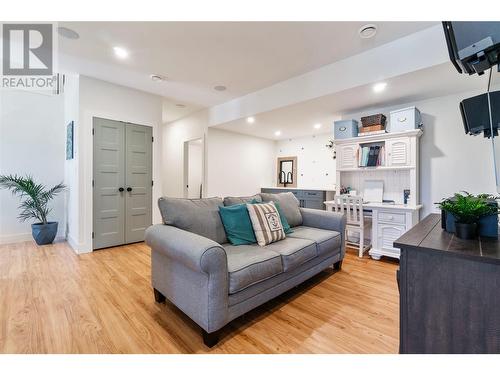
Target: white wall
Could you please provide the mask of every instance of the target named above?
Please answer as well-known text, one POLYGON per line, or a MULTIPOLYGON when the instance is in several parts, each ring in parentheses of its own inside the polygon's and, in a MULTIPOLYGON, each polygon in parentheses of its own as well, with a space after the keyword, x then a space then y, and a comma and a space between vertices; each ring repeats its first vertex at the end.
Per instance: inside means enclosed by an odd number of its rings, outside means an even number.
POLYGON ((79 120, 79 75, 67 74, 65 79, 64 96, 64 124, 67 124, 73 120, 74 126, 74 145, 73 150, 74 158, 69 160, 65 160, 65 183, 68 187, 67 194, 67 199, 66 216, 72 220, 67 220, 66 237, 71 246, 76 247, 78 242, 79 228, 80 218, 78 212, 78 203, 79 182, 78 178, 79 174, 78 158, 79 152, 77 138, 75 135, 78 130, 80 125, 79 120))
MULTIPOLYGON (((83 76, 80 76, 79 89, 79 124, 77 133, 79 154, 78 159, 78 173, 79 189, 77 194, 70 198, 78 202, 78 216, 80 217, 76 247, 77 252, 87 252, 92 250, 91 234, 92 230, 92 151, 93 147, 92 136, 92 117, 100 117, 153 127, 153 135, 157 141, 153 143, 153 178, 154 182, 153 193, 153 223, 162 222, 156 202, 162 193, 162 182, 163 178, 161 168, 162 144, 161 140, 162 98, 159 96, 83 76)), ((69 219, 75 220, 74 216, 69 219)))
MULTIPOLYGON (((163 187, 163 195, 171 197, 184 197, 184 183, 185 179, 184 172, 184 142, 199 138, 205 139, 208 123, 208 110, 202 110, 177 121, 163 125, 162 134, 162 141, 163 149, 161 171, 164 180, 163 187)), ((205 142, 202 143, 203 153, 206 156, 205 142)), ((204 166, 206 169, 206 158, 203 159, 204 166)), ((207 178, 204 173, 203 182, 207 178)))
MULTIPOLYGON (((64 180, 65 140, 65 129, 63 107, 63 97, 25 91, 0 90, 0 174, 17 174, 21 175, 30 174, 39 182, 50 187, 64 180)), ((1 190, 0 195, 0 243, 5 243, 30 240, 32 236, 29 222, 21 223, 17 220, 19 200, 13 197, 10 192, 1 190)), ((51 206, 53 210, 48 220, 59 221, 58 237, 63 237, 66 225, 65 204, 65 198, 64 193, 55 198, 51 206)))
POLYGON ((252 195, 260 192, 260 188, 274 185, 274 179, 276 158, 274 141, 235 133, 213 128, 208 128, 207 145, 208 164, 207 175, 207 196, 235 196, 252 195))
POLYGON ((490 141, 480 136, 469 136, 464 133, 461 116, 459 110, 459 102, 465 98, 479 94, 482 92, 468 92, 460 94, 451 95, 389 108, 377 108, 362 112, 341 116, 345 119, 351 118, 358 119, 366 114, 381 113, 388 115, 390 110, 414 105, 421 111, 424 125, 424 133, 420 141, 420 199, 424 207, 420 214, 422 218, 433 212, 437 212, 434 203, 459 191, 465 190, 471 193, 479 193, 484 192, 495 193, 495 183, 491 145, 490 141))
MULTIPOLYGON (((297 156, 297 188, 317 188, 334 190, 335 186, 335 163, 332 150, 326 147, 326 146, 333 137, 331 133, 327 133, 279 141, 276 142, 276 155, 275 159, 279 157, 293 156, 297 156)), ((273 181, 272 187, 276 185, 276 181, 273 181)))

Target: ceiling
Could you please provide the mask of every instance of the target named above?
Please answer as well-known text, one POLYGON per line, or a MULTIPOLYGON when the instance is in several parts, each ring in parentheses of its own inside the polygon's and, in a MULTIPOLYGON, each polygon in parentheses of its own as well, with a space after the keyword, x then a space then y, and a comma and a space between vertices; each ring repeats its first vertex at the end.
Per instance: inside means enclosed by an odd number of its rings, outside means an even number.
MULTIPOLYGON (((486 90, 487 84, 487 74, 480 77, 458 74, 451 63, 446 63, 399 76, 386 81, 388 87, 381 93, 374 93, 372 85, 365 85, 308 101, 257 115, 253 124, 247 123, 246 118, 219 125, 214 127, 244 134, 253 135, 258 134, 260 137, 279 140, 304 136, 316 133, 320 134, 331 131, 331 126, 334 120, 338 119, 344 114, 359 112, 373 108, 387 107, 472 90, 486 90), (313 128, 316 123, 323 124, 320 129, 313 128), (276 131, 282 132, 279 136, 274 135, 276 131)), ((500 84, 500 74, 496 72, 493 80, 494 84, 500 84)))
POLYGON ((376 36, 370 39, 361 39, 358 34, 359 27, 369 22, 61 22, 58 24, 76 31, 81 37, 76 40, 59 37, 60 64, 63 71, 70 71, 163 96, 167 99, 165 106, 167 113, 165 120, 172 121, 204 107, 209 107, 272 85, 276 83, 307 72, 432 26, 437 22, 377 22, 378 30, 376 36), (119 61, 113 54, 113 46, 125 47, 130 53, 128 58, 119 61), (151 73, 168 77, 166 82, 153 82, 150 78, 151 73), (212 88, 217 85, 227 86, 227 91, 216 91, 212 88), (180 108, 175 104, 183 104, 185 108, 180 108))

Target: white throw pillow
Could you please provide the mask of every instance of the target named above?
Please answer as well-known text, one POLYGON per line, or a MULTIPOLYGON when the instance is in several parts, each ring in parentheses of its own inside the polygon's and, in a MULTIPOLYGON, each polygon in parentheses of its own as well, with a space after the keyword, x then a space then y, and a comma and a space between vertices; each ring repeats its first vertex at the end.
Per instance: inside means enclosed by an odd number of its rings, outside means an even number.
POLYGON ((285 233, 282 225, 280 215, 273 201, 268 203, 260 204, 246 204, 257 241, 260 246, 265 246, 273 242, 276 242, 285 239, 285 233))

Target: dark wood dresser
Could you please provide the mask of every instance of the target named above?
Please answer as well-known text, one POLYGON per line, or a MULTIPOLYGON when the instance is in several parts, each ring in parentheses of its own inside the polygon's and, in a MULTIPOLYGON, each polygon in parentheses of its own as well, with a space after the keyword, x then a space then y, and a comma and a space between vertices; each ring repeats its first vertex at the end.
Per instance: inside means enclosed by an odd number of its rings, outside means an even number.
POLYGON ((400 291, 400 353, 500 353, 500 242, 494 239, 461 240, 454 235, 446 232, 441 228, 441 215, 431 214, 394 242, 394 246, 401 249, 400 268, 398 272, 400 291))

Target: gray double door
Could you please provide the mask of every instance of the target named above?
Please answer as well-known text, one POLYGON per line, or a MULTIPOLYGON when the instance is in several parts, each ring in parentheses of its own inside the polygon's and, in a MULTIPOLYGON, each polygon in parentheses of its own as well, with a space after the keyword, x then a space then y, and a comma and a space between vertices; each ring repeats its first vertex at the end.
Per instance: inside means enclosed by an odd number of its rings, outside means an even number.
POLYGON ((152 223, 152 127, 99 118, 93 118, 93 243, 93 248, 97 249, 142 241, 146 230, 152 223))

